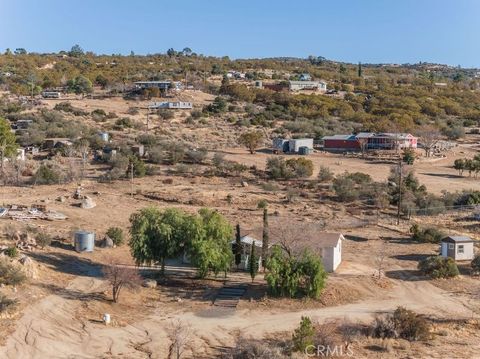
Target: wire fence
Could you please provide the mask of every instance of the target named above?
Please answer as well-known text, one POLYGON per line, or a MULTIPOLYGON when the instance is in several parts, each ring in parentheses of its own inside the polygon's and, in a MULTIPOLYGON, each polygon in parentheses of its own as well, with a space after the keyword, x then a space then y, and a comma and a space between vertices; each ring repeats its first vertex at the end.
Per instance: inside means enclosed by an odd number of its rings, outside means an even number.
POLYGON ((473 219, 480 219, 480 205, 459 205, 455 206, 442 206, 436 207, 414 208, 409 208, 407 214, 409 218, 413 216, 428 216, 444 214, 452 214, 458 213, 456 214, 462 215, 471 214, 473 219))

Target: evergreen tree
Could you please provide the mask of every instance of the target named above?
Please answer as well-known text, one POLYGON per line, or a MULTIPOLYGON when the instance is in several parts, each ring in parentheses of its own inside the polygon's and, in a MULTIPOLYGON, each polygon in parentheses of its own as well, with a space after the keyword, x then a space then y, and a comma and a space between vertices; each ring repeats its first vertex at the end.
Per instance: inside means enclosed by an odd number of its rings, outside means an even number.
POLYGON ((298 328, 294 332, 292 336, 292 340, 294 349, 294 351, 302 352, 304 353, 306 349, 314 344, 315 329, 312 322, 310 318, 302 316, 300 324, 298 328))
POLYGON ((258 259, 255 253, 255 242, 253 242, 251 248, 250 256, 249 261, 249 269, 250 275, 252 279, 252 284, 258 271, 258 259))
POLYGON ((235 259, 235 263, 237 267, 237 269, 241 262, 242 247, 241 242, 240 230, 240 226, 238 223, 236 226, 236 236, 234 250, 235 259))
POLYGON ((267 207, 264 207, 263 216, 263 225, 262 246, 262 267, 265 268, 266 266, 267 259, 268 255, 269 237, 268 222, 268 211, 267 207))

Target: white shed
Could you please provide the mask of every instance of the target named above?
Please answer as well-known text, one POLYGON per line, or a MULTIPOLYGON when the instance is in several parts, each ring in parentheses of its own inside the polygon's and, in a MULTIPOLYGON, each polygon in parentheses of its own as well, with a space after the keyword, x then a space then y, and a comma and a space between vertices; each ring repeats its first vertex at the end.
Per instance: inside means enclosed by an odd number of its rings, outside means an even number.
POLYGON ((300 139, 290 139, 289 142, 289 152, 297 153, 299 152, 301 147, 306 147, 310 149, 311 150, 313 150, 313 139, 311 138, 302 138, 300 139))
MULTIPOLYGON (((258 265, 261 269, 262 257, 261 259, 262 248, 263 242, 252 237, 248 235, 243 235, 240 239, 242 246, 241 262, 239 267, 244 270, 248 270, 249 268, 250 255, 251 251, 251 246, 255 244, 256 250, 255 255, 258 256, 258 265)), ((233 248, 236 242, 234 239, 231 243, 233 248)))
POLYGON ((446 258, 448 257, 452 258, 457 261, 466 260, 472 260, 475 254, 474 249, 474 240, 469 237, 465 236, 449 236, 441 240, 441 256, 446 258))
POLYGON ((334 272, 340 264, 342 260, 342 241, 346 238, 340 233, 320 233, 318 238, 315 243, 321 250, 322 261, 325 269, 328 272, 334 272))

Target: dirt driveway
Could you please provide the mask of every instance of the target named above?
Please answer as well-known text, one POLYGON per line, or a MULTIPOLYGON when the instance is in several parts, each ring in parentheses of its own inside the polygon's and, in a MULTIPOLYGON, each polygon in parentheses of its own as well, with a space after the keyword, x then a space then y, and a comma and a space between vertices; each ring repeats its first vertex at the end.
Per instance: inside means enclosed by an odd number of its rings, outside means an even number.
MULTIPOLYGON (((345 305, 289 312, 272 308, 267 311, 240 310, 236 311, 217 310, 212 307, 206 310, 196 311, 182 310, 172 311, 161 306, 142 318, 139 312, 139 318, 124 326, 105 326, 96 320, 78 315, 79 310, 88 305, 86 299, 105 290, 105 283, 92 272, 92 276, 77 277, 64 290, 49 296, 30 306, 18 322, 15 332, 9 337, 4 347, 0 348, 0 357, 9 359, 28 358, 166 358, 168 348, 167 329, 172 320, 179 319, 191 326, 194 332, 193 344, 197 355, 212 355, 212 349, 232 345, 239 333, 258 338, 280 331, 291 330, 298 325, 301 316, 306 315, 319 320, 341 319, 346 318, 356 321, 368 321, 377 313, 392 310, 400 305, 432 316, 443 317, 448 313, 448 317, 469 318, 473 315, 466 300, 460 296, 453 297, 450 293, 422 280, 392 280, 393 286, 388 292, 377 297, 345 305)), ((352 274, 339 272, 338 277, 352 274)))

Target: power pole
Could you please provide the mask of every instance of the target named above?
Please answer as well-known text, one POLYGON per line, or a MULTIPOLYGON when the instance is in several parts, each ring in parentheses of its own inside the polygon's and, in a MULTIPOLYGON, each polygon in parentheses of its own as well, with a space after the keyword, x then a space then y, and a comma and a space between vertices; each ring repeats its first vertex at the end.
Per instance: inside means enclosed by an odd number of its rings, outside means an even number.
POLYGON ((134 185, 133 179, 134 177, 134 168, 133 161, 130 165, 130 169, 131 185, 131 196, 133 199, 134 185))
POLYGON ((399 182, 398 186, 399 192, 398 202, 397 215, 397 227, 400 223, 401 208, 402 196, 402 160, 400 157, 399 164, 399 182))

